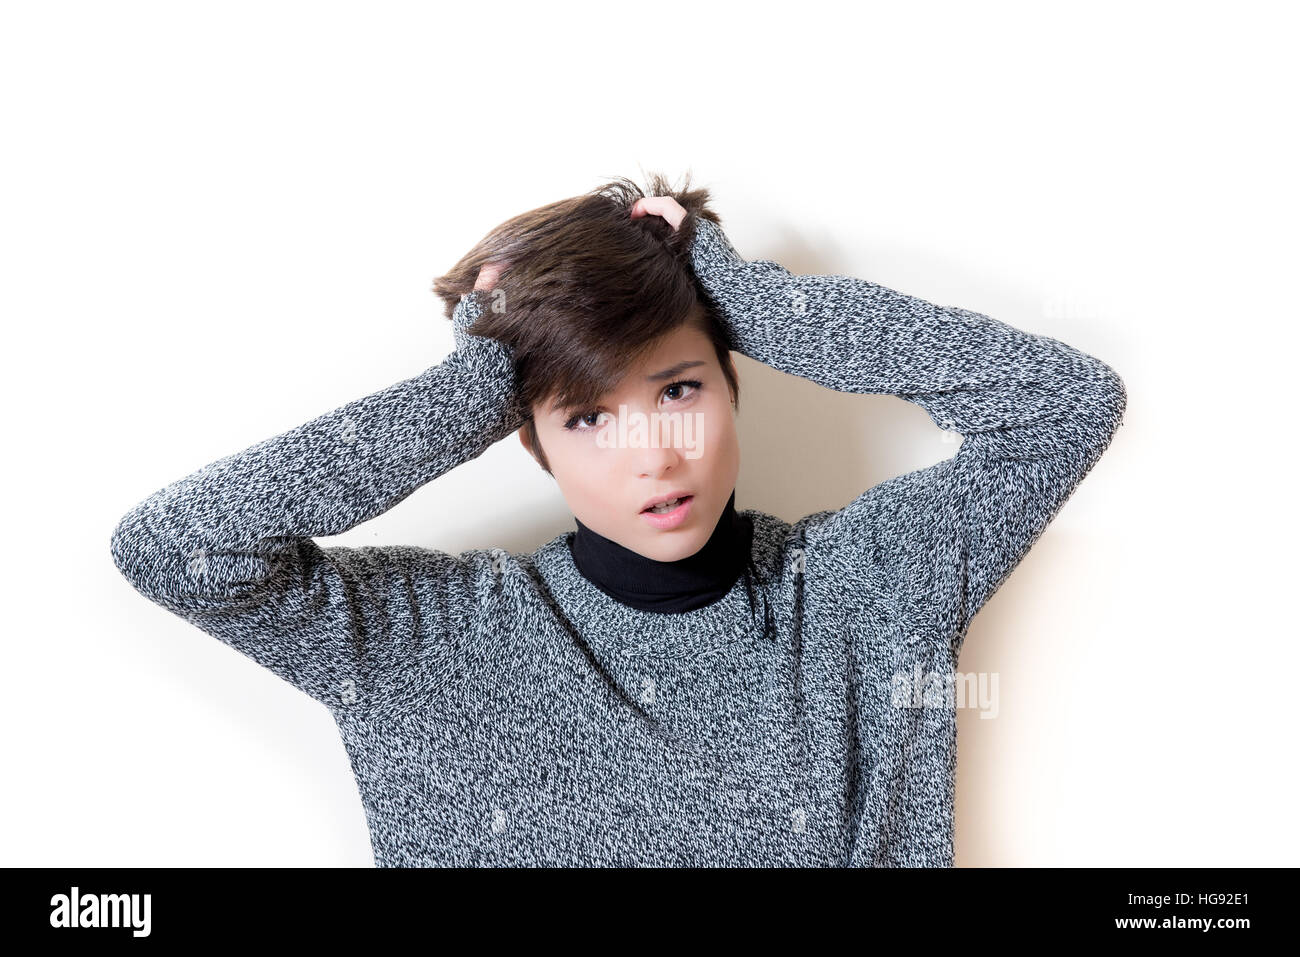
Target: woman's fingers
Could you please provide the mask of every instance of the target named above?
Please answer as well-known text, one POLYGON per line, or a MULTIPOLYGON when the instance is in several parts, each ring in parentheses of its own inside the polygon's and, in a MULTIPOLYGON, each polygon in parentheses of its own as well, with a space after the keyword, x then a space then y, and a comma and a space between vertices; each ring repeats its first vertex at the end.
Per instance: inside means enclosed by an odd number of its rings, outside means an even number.
POLYGON ((673 197, 661 196, 647 197, 637 200, 630 209, 630 218, 639 218, 646 215, 658 215, 665 219, 676 230, 684 219, 686 215, 686 211, 673 197))
POLYGON ((504 264, 488 262, 481 266, 474 288, 476 290, 491 290, 494 286, 500 274, 504 267, 504 264))

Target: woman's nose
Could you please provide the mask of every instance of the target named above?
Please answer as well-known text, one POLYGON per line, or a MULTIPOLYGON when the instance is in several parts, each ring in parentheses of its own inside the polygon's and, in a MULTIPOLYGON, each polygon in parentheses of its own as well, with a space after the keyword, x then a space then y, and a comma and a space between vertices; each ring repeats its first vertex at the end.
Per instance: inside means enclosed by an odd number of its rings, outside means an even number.
POLYGON ((649 416, 643 422, 644 428, 640 430, 629 430, 628 442, 631 447, 630 452, 638 464, 641 474, 653 477, 678 466, 682 460, 685 450, 682 446, 681 430, 675 427, 668 416, 649 416))

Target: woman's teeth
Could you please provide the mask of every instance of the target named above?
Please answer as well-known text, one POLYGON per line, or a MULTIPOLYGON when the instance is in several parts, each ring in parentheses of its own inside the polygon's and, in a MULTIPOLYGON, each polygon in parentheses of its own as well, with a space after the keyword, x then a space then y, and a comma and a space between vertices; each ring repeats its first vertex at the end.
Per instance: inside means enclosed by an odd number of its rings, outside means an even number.
POLYGON ((658 506, 652 507, 646 511, 661 514, 670 511, 679 505, 679 499, 673 499, 658 506))

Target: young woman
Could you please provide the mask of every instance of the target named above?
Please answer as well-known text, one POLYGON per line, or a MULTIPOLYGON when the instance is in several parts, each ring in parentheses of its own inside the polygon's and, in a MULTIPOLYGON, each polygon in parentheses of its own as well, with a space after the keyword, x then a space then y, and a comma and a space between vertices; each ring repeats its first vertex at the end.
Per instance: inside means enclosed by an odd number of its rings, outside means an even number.
POLYGON ((141 593, 268 668, 325 705, 335 717, 359 785, 378 865, 951 865, 956 741, 953 702, 896 700, 891 678, 921 672, 951 679, 967 627, 1110 443, 1126 407, 1124 383, 1108 365, 1074 348, 962 308, 942 307, 853 276, 794 275, 773 261, 746 262, 727 240, 703 190, 673 192, 656 176, 647 195, 626 179, 526 214, 497 228, 434 287, 452 308, 456 350, 422 373, 216 462, 158 491, 124 516, 111 538, 116 565, 141 593), (731 350, 841 392, 900 395, 964 438, 953 458, 873 486, 848 504, 788 523, 757 509, 736 510, 738 381, 731 350), (514 432, 560 488, 577 526, 528 554, 476 548, 457 555, 418 547, 319 547, 312 538, 339 534, 389 509, 420 487, 514 432))

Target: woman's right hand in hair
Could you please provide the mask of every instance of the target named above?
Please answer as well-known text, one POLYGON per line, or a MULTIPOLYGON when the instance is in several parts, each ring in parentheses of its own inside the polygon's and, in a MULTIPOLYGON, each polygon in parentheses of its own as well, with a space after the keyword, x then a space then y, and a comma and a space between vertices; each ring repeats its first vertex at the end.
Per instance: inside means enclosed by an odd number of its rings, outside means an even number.
POLYGON ((481 266, 474 288, 476 290, 490 291, 494 286, 505 265, 501 263, 493 263, 489 262, 481 266))
POLYGON ((667 196, 657 196, 639 199, 632 206, 630 210, 630 218, 639 218, 646 215, 659 215, 673 227, 674 231, 678 229, 688 213, 674 198, 667 196))

